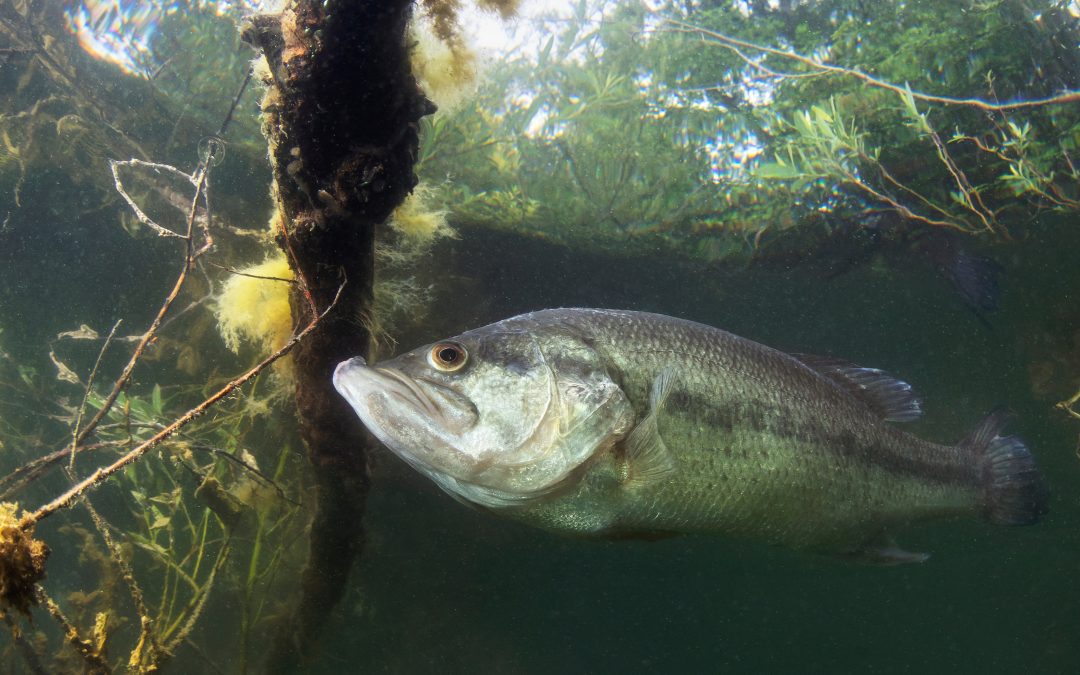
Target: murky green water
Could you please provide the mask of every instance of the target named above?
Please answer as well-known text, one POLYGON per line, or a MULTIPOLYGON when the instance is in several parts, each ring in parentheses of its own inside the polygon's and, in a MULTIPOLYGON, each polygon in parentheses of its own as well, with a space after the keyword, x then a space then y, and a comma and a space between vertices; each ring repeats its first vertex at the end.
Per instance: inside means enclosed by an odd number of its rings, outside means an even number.
MULTIPOLYGON (((1079 111, 1075 99, 999 110, 1000 102, 1054 98, 1080 87, 1080 8, 1069 2, 1014 3, 1007 0, 950 14, 933 3, 585 3, 554 21, 522 21, 517 53, 480 57, 481 83, 421 129, 421 211, 443 221, 418 244, 401 217, 382 231, 380 258, 382 357, 518 313, 549 307, 606 307, 657 312, 699 321, 787 351, 832 355, 896 374, 920 392, 926 413, 910 430, 936 442, 956 442, 997 405, 1015 413, 1009 429, 1027 441, 1051 487, 1050 515, 1032 527, 1004 528, 964 519, 897 531, 902 548, 933 554, 927 563, 877 568, 720 537, 688 536, 654 542, 570 540, 464 507, 381 447, 373 451, 361 557, 300 673, 1075 672, 1080 668, 1080 458, 1080 422, 1054 406, 1080 387, 1079 111), (848 75, 827 77, 774 51, 766 73, 698 34, 659 30, 661 16, 870 74, 894 90, 848 75), (990 266, 1001 290, 998 307, 980 306, 955 283, 959 251, 990 266), (916 92, 988 102, 990 110, 920 98, 905 100, 905 85, 916 92)), ((243 331, 237 352, 222 339, 221 316, 238 308, 223 291, 238 270, 272 257, 270 173, 258 127, 259 84, 243 91, 225 134, 226 156, 210 168, 213 249, 198 261, 118 402, 70 466, 66 455, 24 481, 23 467, 66 448, 117 379, 180 272, 184 247, 141 226, 117 193, 107 160, 137 157, 199 175, 199 147, 220 131, 252 55, 234 36, 242 7, 191 2, 163 10, 132 4, 84 3, 86 17, 52 4, 0 1, 0 471, 0 499, 31 511, 138 445, 279 346, 243 331), (129 42, 106 47, 91 37, 126 35, 129 42), (110 328, 123 319, 96 368, 110 328)), ((43 585, 101 663, 120 673, 139 658, 140 614, 123 571, 131 568, 158 645, 173 645, 164 672, 270 672, 284 617, 295 614, 314 506, 314 478, 300 439, 288 374, 269 371, 90 493, 100 524, 80 504, 42 520, 35 534, 52 548, 43 585)), ((2 672, 83 672, 89 660, 64 643, 56 619, 37 606, 30 621, 9 609, 0 644, 2 672)), ((132 199, 156 221, 184 227, 195 188, 148 166, 122 176, 132 199)))

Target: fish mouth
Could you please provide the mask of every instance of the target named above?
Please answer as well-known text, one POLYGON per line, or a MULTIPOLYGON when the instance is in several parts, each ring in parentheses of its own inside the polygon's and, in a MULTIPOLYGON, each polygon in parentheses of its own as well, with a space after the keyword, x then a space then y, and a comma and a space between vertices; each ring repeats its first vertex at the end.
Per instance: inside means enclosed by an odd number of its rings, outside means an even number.
POLYGON ((336 368, 333 377, 334 386, 351 405, 369 428, 386 427, 394 420, 423 418, 425 427, 437 428, 454 435, 460 434, 475 423, 478 413, 472 401, 442 384, 423 377, 412 377, 396 368, 369 366, 361 356, 340 363, 336 368))

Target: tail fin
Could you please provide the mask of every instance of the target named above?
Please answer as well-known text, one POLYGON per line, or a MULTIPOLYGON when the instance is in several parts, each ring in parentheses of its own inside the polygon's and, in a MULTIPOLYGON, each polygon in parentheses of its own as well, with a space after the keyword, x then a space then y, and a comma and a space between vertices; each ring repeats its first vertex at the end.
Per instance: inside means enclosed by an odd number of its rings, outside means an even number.
POLYGON ((1008 417, 1006 411, 998 409, 989 414, 961 444, 976 455, 983 486, 982 517, 991 523, 1003 525, 1026 525, 1036 523, 1048 510, 1048 489, 1032 455, 1022 440, 1014 436, 1000 436, 1008 417))

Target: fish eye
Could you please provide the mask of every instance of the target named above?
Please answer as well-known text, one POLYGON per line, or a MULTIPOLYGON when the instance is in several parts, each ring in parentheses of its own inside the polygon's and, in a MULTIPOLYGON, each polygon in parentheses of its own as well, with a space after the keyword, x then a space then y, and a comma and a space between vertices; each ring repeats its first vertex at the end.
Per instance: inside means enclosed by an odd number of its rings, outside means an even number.
POLYGON ((467 352, 464 347, 459 344, 450 342, 442 342, 434 345, 429 352, 428 359, 430 365, 438 370, 445 372, 454 372, 460 370, 465 364, 467 360, 467 352))

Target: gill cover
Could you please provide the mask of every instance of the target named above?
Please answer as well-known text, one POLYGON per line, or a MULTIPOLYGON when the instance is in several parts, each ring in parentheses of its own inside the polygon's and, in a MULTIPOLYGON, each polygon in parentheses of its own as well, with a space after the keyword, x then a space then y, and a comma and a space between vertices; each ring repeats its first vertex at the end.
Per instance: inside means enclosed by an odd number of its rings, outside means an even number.
POLYGON ((528 503, 567 488, 595 456, 625 437, 633 423, 633 409, 620 388, 612 381, 595 351, 571 330, 555 326, 520 325, 496 324, 418 349, 373 368, 352 359, 338 366, 334 384, 369 428, 386 446, 459 500, 493 509, 528 503), (439 345, 460 345, 465 352, 465 364, 449 373, 439 356, 439 345))

